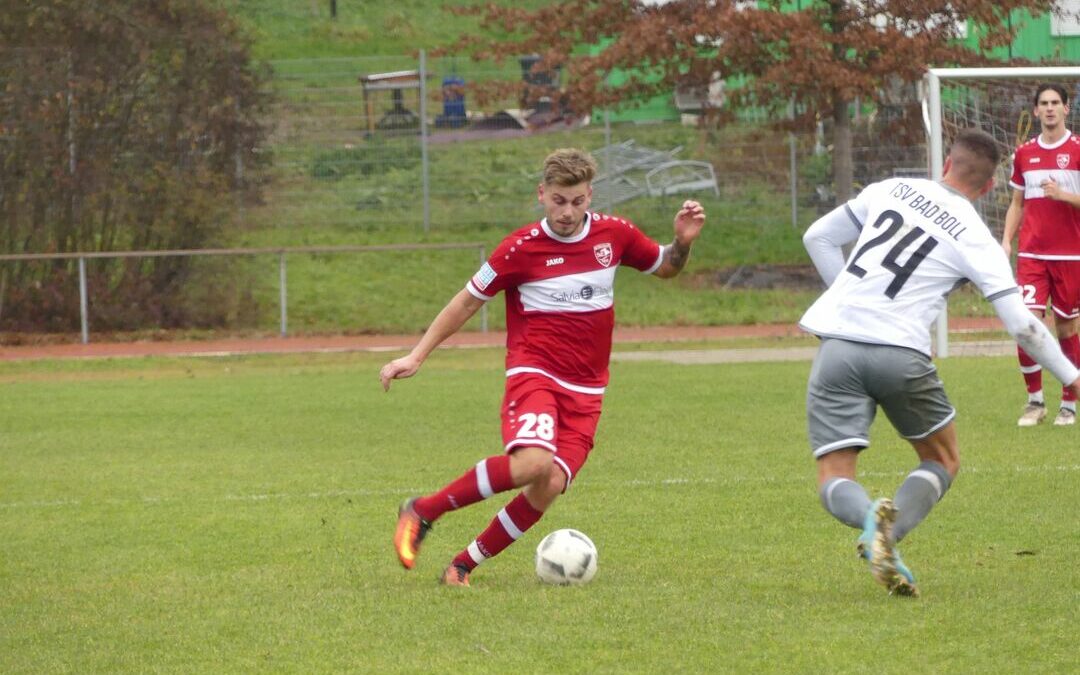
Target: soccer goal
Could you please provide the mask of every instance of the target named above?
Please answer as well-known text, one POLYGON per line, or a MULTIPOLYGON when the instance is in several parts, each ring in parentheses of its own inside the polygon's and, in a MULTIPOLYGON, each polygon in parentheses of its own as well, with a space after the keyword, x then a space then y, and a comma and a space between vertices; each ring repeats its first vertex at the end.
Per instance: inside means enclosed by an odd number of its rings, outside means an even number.
MULTIPOLYGON (((977 210, 998 239, 1003 231, 1005 215, 1012 196, 1009 181, 1011 175, 1013 155, 1016 148, 1040 132, 1038 120, 1033 117, 1035 91, 1039 84, 1046 82, 1062 85, 1069 94, 1070 112, 1067 124, 1069 129, 1080 134, 1080 67, 1024 67, 1020 68, 950 68, 930 69, 926 76, 922 99, 924 118, 928 133, 929 176, 934 180, 941 179, 944 157, 955 134, 960 130, 971 127, 980 128, 993 136, 1001 148, 1003 160, 995 175, 995 188, 975 205, 977 210)), ((938 357, 947 357, 950 351, 947 327, 947 313, 943 311, 934 328, 935 350, 938 357)))

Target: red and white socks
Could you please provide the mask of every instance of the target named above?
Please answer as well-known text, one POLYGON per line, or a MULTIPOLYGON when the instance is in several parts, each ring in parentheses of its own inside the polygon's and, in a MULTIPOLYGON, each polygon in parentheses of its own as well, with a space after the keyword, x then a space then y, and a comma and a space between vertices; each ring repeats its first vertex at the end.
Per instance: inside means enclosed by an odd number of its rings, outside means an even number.
POLYGON ((1042 384, 1042 367, 1020 347, 1018 346, 1017 351, 1020 368, 1029 395, 1028 400, 1029 403, 1043 403, 1042 384))
POLYGON ((433 522, 447 512, 467 506, 514 487, 510 470, 510 455, 499 455, 486 458, 475 465, 458 478, 436 493, 417 499, 413 506, 417 514, 426 521, 433 522))
MULTIPOLYGON (((1060 339, 1059 343, 1063 352, 1072 363, 1080 368, 1080 333, 1064 339, 1060 339)), ((1075 413, 1077 400, 1075 395, 1069 389, 1063 389, 1062 398, 1062 407, 1071 409, 1075 413)))
POLYGON ((451 564, 471 570, 485 560, 498 554, 520 537, 541 519, 543 512, 536 509, 530 504, 523 493, 518 493, 496 516, 482 533, 453 559, 451 564))

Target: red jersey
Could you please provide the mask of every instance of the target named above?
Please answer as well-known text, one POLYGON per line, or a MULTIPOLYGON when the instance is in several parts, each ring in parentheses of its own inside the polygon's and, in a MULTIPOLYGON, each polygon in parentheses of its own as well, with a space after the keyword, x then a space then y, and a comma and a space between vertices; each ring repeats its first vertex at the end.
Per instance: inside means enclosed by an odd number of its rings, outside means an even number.
POLYGON ((569 390, 585 393, 602 393, 607 383, 614 319, 614 279, 617 266, 627 265, 650 274, 662 263, 663 248, 625 219, 587 211, 583 229, 572 237, 561 237, 548 227, 546 219, 520 228, 505 238, 465 287, 476 298, 489 301, 500 291, 505 291, 507 334, 507 376, 527 372, 543 374, 569 390))
POLYGON ((1045 145, 1039 137, 1033 138, 1018 148, 1014 156, 1013 171, 1010 184, 1013 188, 1024 192, 1023 213, 1020 230, 1018 256, 1050 260, 1080 260, 1080 210, 1068 203, 1047 198, 1040 184, 1050 177, 1066 192, 1080 195, 1080 139, 1067 131, 1065 137, 1052 145, 1045 145))

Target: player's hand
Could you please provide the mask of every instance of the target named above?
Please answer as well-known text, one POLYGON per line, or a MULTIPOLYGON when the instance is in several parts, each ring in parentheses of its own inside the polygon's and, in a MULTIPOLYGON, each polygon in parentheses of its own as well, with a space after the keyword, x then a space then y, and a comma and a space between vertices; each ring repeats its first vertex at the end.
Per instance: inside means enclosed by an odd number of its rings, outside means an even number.
POLYGON ((1062 198, 1061 190, 1056 181, 1051 178, 1047 178, 1041 182, 1040 186, 1048 199, 1059 200, 1062 198))
POLYGON ((698 237, 705 221, 706 216, 703 208, 698 202, 691 200, 686 200, 674 219, 675 238, 680 244, 689 245, 698 237))
POLYGON ((1007 241, 1003 240, 1001 243, 1002 248, 1006 256, 1010 257, 1012 253, 1012 246, 1011 241, 1007 241))
POLYGON ((413 376, 419 369, 420 363, 408 355, 394 360, 384 365, 380 371, 380 380, 384 391, 388 391, 392 380, 397 379, 403 379, 413 376))

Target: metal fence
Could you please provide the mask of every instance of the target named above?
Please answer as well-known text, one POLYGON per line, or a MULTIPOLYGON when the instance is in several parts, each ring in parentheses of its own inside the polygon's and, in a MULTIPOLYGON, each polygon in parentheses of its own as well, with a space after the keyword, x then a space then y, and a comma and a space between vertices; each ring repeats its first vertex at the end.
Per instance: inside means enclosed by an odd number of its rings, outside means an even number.
MULTIPOLYGON (((427 59, 421 51, 420 57, 370 57, 272 61, 275 129, 266 151, 274 156, 270 177, 276 218, 286 222, 352 227, 369 231, 404 226, 422 232, 524 223, 536 215, 534 196, 541 158, 554 147, 573 146, 592 150, 601 164, 601 175, 620 169, 607 163, 605 149, 627 142, 671 154, 674 160, 709 162, 727 202, 738 208, 738 195, 751 194, 747 210, 733 209, 731 218, 761 219, 752 184, 765 185, 772 193, 770 218, 805 227, 807 212, 833 206, 824 131, 796 134, 766 132, 768 120, 757 114, 753 123, 739 126, 755 130, 716 137, 694 126, 694 115, 657 101, 636 116, 632 110, 597 111, 584 117, 571 114, 568 101, 507 99, 481 104, 470 96, 468 85, 495 79, 541 80, 558 84, 559 73, 534 73, 528 57, 501 65, 455 59, 427 59)), ((856 177, 864 183, 890 175, 892 167, 926 166, 925 147, 904 145, 884 134, 873 136, 872 124, 865 124, 872 134, 855 147, 856 177)), ((599 194, 593 206, 634 210, 641 204, 612 205, 599 194)), ((643 182, 644 173, 629 178, 643 182)))
MULTIPOLYGON (((693 190, 720 223, 752 224, 764 260, 776 229, 801 228, 834 205, 826 129, 796 134, 775 131, 760 114, 727 130, 703 129, 694 124, 693 109, 662 100, 640 110, 599 110, 588 116, 573 115, 570 101, 530 95, 480 103, 468 85, 495 79, 558 85, 560 74, 535 72, 532 56, 501 64, 449 58, 429 59, 422 52, 418 58, 403 56, 285 60, 271 62, 270 136, 258 152, 269 160, 261 166, 243 166, 238 155, 237 173, 265 186, 262 204, 238 201, 231 207, 245 241, 261 244, 405 242, 425 237, 442 241, 487 240, 489 246, 500 234, 540 216, 535 193, 542 159, 552 148, 572 146, 592 150, 601 165, 593 207, 625 216, 642 225, 667 224, 683 189, 693 190), (614 148, 630 146, 652 155, 650 163, 621 163, 614 148), (685 176, 671 174, 676 168, 690 172, 685 176)), ((926 166, 925 147, 896 143, 882 125, 856 119, 855 174, 859 184, 889 176, 898 166, 914 172, 926 166)), ((64 273, 86 279, 86 261, 130 255, 189 255, 178 251, 125 253, 70 253, 56 258, 81 261, 77 271, 71 264, 64 273)), ((317 255, 312 248, 256 248, 213 255, 282 255, 305 252, 317 255)), ((63 308, 64 326, 74 326, 74 297, 63 308)), ((264 278, 260 292, 264 307, 273 303, 264 278)), ((87 307, 82 302, 83 339, 88 339, 87 307)), ((280 298, 283 331, 285 327, 285 296, 280 298)), ((341 328, 365 330, 358 320, 341 328)), ((0 304, 3 308, 3 281, 0 277, 0 304)))
MULTIPOLYGON (((90 342, 90 304, 91 290, 87 282, 86 264, 88 260, 110 260, 130 258, 239 256, 275 256, 278 262, 279 333, 284 338, 288 333, 288 285, 287 256, 327 254, 355 254, 393 251, 397 252, 431 250, 473 250, 478 252, 477 265, 483 264, 486 259, 486 249, 484 243, 472 242, 441 244, 421 244, 272 248, 242 248, 220 249, 126 251, 110 252, 78 252, 59 254, 14 254, 0 255, 0 262, 76 260, 78 265, 78 287, 80 314, 81 340, 84 345, 90 342)), ((486 302, 480 309, 480 331, 488 332, 488 318, 486 302)))

